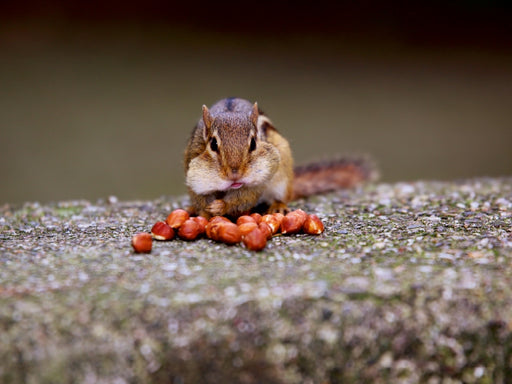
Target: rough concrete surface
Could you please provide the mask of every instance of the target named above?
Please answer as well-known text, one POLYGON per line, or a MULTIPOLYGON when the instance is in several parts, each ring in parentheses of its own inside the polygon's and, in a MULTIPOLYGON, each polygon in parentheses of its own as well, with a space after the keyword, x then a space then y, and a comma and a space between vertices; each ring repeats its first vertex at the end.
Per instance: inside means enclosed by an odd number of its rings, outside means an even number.
POLYGON ((126 202, 111 198, 99 202, 75 201, 46 204, 30 203, 0 207, 0 382, 7 383, 430 383, 512 383, 512 178, 439 182, 427 182, 368 185, 364 188, 297 201, 292 206, 320 216, 327 228, 319 237, 301 235, 273 237, 263 252, 253 253, 240 246, 229 246, 208 240, 155 242, 152 254, 135 254, 129 245, 132 234, 149 230, 154 222, 165 218, 172 209, 187 205, 186 197, 126 202))

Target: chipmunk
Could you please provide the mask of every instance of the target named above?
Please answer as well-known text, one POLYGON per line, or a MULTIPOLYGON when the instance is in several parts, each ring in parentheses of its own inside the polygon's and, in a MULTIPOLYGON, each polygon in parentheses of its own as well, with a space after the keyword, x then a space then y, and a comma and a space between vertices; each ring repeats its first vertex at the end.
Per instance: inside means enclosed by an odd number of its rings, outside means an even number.
POLYGON ((285 214, 288 210, 287 203, 293 199, 353 186, 374 177, 375 173, 364 160, 338 160, 331 162, 318 163, 295 168, 291 150, 288 142, 276 129, 268 117, 258 108, 258 104, 239 98, 227 98, 219 101, 209 108, 204 105, 202 117, 193 130, 185 151, 185 162, 186 183, 192 203, 191 211, 196 214, 207 217, 224 215, 236 217, 248 212, 257 206, 265 206, 268 213, 280 212, 285 214))

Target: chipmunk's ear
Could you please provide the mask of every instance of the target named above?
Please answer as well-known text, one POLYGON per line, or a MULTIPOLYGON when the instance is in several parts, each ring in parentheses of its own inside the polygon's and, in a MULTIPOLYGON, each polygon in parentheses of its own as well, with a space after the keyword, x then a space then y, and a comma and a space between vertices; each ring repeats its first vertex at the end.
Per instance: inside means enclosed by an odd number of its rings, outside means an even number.
POLYGON ((204 105, 202 106, 203 116, 203 120, 207 130, 209 130, 210 129, 213 122, 213 119, 206 105, 204 105))
POLYGON ((257 102, 255 102, 253 106, 250 118, 255 127, 258 127, 258 123, 259 111, 257 102))

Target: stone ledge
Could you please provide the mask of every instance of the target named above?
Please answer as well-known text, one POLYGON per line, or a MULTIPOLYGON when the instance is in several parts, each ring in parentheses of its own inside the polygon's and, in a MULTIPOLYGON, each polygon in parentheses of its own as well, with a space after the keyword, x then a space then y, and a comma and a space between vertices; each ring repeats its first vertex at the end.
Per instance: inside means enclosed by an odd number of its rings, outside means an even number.
POLYGON ((155 243, 151 255, 134 255, 129 244, 133 233, 149 230, 154 222, 165 217, 172 209, 185 205, 185 198, 164 198, 144 202, 74 201, 42 205, 35 203, 0 208, 0 381, 4 383, 143 383, 419 383, 512 383, 512 178, 498 179, 478 179, 448 183, 432 182, 381 184, 295 202, 295 206, 319 215, 327 226, 321 237, 298 236, 273 238, 263 253, 252 253, 239 246, 231 247, 205 240, 189 243, 177 241, 155 243))

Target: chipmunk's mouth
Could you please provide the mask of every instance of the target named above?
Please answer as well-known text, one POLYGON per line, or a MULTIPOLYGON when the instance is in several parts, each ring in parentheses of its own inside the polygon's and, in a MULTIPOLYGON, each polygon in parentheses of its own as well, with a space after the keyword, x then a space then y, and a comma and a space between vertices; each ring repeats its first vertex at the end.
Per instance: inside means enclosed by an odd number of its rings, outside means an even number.
POLYGON ((235 182, 233 183, 228 187, 231 189, 237 189, 241 188, 244 184, 245 183, 235 182))

